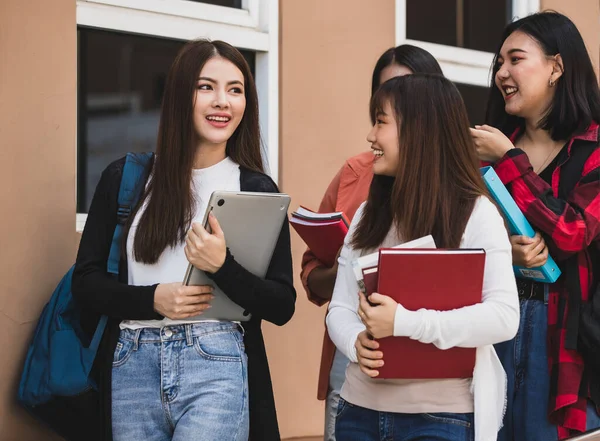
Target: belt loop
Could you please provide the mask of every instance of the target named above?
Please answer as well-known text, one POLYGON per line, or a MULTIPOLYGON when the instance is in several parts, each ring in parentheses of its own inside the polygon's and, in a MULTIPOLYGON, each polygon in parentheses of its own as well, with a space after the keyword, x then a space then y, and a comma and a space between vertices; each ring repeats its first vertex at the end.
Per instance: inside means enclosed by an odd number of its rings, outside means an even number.
POLYGON ((138 350, 139 345, 139 341, 141 333, 143 328, 139 328, 135 330, 134 341, 134 345, 133 350, 136 351, 138 350))
POLYGON ((241 336, 244 337, 245 333, 245 329, 242 324, 241 322, 239 323, 237 323, 239 329, 241 333, 241 336))
POLYGON ((527 300, 531 300, 532 299, 534 294, 534 290, 535 282, 531 282, 530 285, 530 289, 529 298, 528 296, 527 300))
POLYGON ((549 284, 545 283, 544 286, 544 304, 547 305, 549 300, 549 284))
POLYGON ((186 342, 187 346, 192 346, 193 344, 192 324, 185 324, 184 327, 185 325, 186 342))

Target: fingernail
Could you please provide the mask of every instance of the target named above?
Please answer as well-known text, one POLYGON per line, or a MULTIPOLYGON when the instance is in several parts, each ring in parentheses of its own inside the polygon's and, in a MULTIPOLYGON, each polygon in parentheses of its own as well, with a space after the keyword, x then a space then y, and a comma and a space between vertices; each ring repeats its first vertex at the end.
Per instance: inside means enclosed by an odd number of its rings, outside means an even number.
POLYGON ((384 364, 383 360, 379 362, 378 366, 380 367, 384 365, 384 364))

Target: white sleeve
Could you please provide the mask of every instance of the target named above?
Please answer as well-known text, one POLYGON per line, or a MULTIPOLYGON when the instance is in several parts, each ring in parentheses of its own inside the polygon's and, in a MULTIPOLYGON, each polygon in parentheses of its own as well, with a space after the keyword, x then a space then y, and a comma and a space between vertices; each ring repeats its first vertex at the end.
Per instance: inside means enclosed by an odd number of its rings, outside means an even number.
POLYGON ((352 270, 352 261, 358 257, 360 253, 352 249, 349 243, 363 212, 364 202, 356 212, 344 242, 338 262, 338 270, 335 284, 326 319, 326 323, 329 335, 336 347, 352 362, 357 362, 356 350, 354 345, 359 333, 366 329, 358 315, 359 297, 359 287, 352 270))
POLYGON ((463 239, 462 248, 483 248, 486 252, 482 298, 482 303, 450 311, 439 311, 422 309, 417 311, 409 311, 399 305, 396 311, 394 326, 394 335, 407 337, 425 343, 431 343, 441 349, 456 347, 479 347, 509 340, 515 336, 519 325, 519 304, 515 279, 512 266, 511 244, 503 220, 495 206, 486 197, 481 197, 477 202, 467 225, 463 239))

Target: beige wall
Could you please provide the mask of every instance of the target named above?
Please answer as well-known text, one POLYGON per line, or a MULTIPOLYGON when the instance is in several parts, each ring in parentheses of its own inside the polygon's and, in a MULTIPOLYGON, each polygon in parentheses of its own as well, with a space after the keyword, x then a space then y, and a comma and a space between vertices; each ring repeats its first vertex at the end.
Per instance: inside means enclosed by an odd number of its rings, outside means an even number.
POLYGON ((0 440, 31 440, 52 439, 15 404, 16 387, 27 343, 41 310, 49 294, 74 259, 75 243, 75 145, 76 55, 75 2, 71 0, 29 0, 26 5, 20 0, 1 0, 0 5, 0 150, 0 203, 2 207, 2 227, 0 231, 0 349, 0 440))
MULTIPOLYGON (((394 44, 394 0, 300 0, 281 0, 280 58, 281 70, 281 126, 280 161, 282 190, 291 194, 293 209, 300 204, 316 209, 327 186, 346 158, 367 149, 366 136, 369 128, 368 107, 371 72, 379 55, 394 44)), ((296 315, 283 329, 265 325, 266 342, 271 364, 282 437, 323 434, 323 403, 316 400, 317 379, 324 325, 325 307, 319 308, 309 302, 299 280, 300 264, 304 246, 296 234, 292 233, 294 268, 298 298, 296 315)))
POLYGON ((551 9, 566 15, 575 23, 582 35, 588 50, 592 58, 597 74, 600 68, 600 23, 600 0, 573 0, 569 1, 561 0, 541 0, 541 9, 551 9))

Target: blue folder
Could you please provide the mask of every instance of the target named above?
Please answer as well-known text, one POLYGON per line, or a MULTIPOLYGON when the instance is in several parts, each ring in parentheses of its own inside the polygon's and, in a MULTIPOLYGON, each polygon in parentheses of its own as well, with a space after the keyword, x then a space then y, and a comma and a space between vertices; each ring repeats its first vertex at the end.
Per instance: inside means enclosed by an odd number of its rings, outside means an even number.
MULTIPOLYGON (((492 167, 487 166, 480 169, 482 176, 491 195, 497 203, 503 215, 508 223, 511 235, 521 235, 532 237, 536 234, 534 230, 492 167)), ((517 266, 513 266, 516 277, 531 279, 539 282, 554 283, 562 273, 550 255, 546 262, 543 266, 534 268, 525 268, 517 266)))

